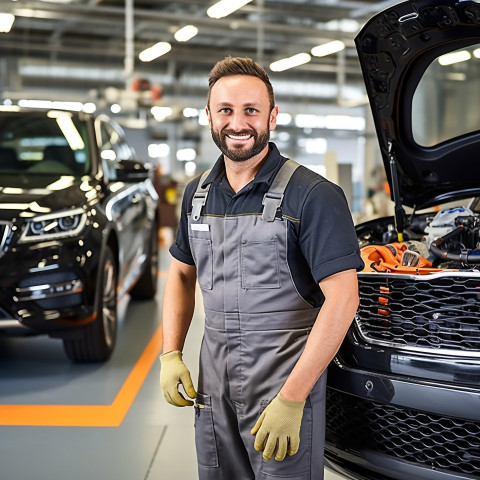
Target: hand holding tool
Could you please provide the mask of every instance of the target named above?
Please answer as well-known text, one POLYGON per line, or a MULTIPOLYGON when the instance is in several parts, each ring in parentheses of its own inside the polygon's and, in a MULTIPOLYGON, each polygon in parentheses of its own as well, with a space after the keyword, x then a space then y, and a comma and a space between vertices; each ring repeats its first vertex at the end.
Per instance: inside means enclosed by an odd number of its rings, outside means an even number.
POLYGON ((160 355, 161 368, 160 375, 160 383, 165 400, 172 405, 180 407, 188 406, 192 406, 193 402, 187 399, 179 392, 178 387, 181 383, 187 395, 191 398, 196 398, 197 395, 192 382, 190 373, 182 359, 182 353, 178 350, 174 350, 160 355))

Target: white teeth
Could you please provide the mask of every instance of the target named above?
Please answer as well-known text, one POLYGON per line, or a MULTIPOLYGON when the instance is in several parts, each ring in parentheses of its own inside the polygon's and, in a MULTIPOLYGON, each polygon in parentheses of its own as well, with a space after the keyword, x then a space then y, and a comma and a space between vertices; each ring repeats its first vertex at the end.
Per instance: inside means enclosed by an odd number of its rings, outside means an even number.
POLYGON ((237 135, 239 136, 232 135, 228 135, 229 138, 236 140, 242 140, 250 138, 251 135, 237 135))

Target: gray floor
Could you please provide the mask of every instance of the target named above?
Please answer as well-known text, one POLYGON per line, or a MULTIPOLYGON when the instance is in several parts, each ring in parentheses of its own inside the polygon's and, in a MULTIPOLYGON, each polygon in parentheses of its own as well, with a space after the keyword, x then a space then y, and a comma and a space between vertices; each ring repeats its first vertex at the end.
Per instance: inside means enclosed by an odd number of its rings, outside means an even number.
MULTIPOLYGON (((110 361, 102 365, 73 365, 66 359, 60 342, 43 337, 15 339, 0 338, 0 480, 78 480, 83 479, 148 480, 197 479, 193 434, 193 410, 189 408, 176 408, 164 403, 158 383, 159 363, 156 359, 160 345, 149 341, 153 338, 157 338, 161 321, 161 301, 166 271, 169 262, 166 250, 162 249, 160 263, 159 291, 155 302, 130 302, 128 298, 120 304, 120 328, 117 347, 110 361), (111 417, 119 426, 104 426, 112 423, 111 417), (60 422, 63 426, 51 426, 60 422)), ((202 332, 201 297, 197 295, 197 312, 187 339, 184 358, 194 377, 202 332)), ((341 480, 341 477, 327 471, 325 480, 341 480)))

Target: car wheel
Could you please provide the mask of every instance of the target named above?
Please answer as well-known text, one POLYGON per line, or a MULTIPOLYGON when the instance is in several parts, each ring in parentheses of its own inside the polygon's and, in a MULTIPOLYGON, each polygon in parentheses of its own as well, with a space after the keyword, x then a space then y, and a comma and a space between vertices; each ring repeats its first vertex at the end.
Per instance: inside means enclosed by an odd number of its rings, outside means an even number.
POLYGON ((101 296, 96 319, 85 327, 82 338, 78 339, 63 339, 64 349, 67 355, 72 361, 79 362, 98 362, 107 360, 113 351, 115 346, 117 329, 117 286, 118 280, 117 267, 115 259, 111 249, 107 246, 105 249, 103 263, 98 277, 101 287, 101 296))
POLYGON ((151 231, 149 254, 148 258, 145 263, 144 271, 130 292, 132 299, 139 300, 150 300, 154 298, 157 292, 158 272, 158 254, 159 250, 158 229, 158 225, 156 221, 154 221, 151 231))

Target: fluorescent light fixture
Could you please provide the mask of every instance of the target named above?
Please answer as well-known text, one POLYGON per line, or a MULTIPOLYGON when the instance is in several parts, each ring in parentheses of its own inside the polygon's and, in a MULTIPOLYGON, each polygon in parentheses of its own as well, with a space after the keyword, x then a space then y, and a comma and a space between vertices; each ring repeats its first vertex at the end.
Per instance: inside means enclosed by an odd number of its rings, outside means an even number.
POLYGON ((365 129, 365 119, 362 117, 351 116, 345 115, 326 115, 324 118, 325 124, 325 128, 329 129, 340 130, 354 130, 361 131, 365 129))
POLYGON ((478 48, 474 50, 473 53, 474 57, 476 58, 480 58, 480 48, 478 48))
POLYGON ((302 65, 307 63, 311 60, 311 56, 307 53, 300 53, 291 57, 285 58, 274 62, 270 64, 270 69, 275 72, 279 72, 302 65))
POLYGON ((184 117, 189 118, 198 117, 199 115, 199 113, 197 109, 189 107, 185 107, 187 108, 184 108, 183 113, 184 117))
POLYGON ((139 59, 144 62, 149 62, 167 53, 171 50, 171 44, 167 42, 158 42, 158 43, 142 51, 139 55, 139 59))
POLYGON ((155 106, 151 108, 151 112, 155 119, 155 120, 159 121, 163 121, 164 120, 173 113, 173 109, 169 107, 165 107, 155 106))
POLYGON ((253 0, 221 0, 212 6, 207 10, 207 14, 209 17, 217 19, 225 17, 244 6, 253 0))
POLYGON ((15 15, 8 13, 0 13, 0 33, 6 33, 10 32, 10 31, 15 19, 15 15))
POLYGON ((77 111, 82 111, 84 107, 84 104, 80 102, 63 102, 59 101, 39 100, 22 100, 24 99, 18 101, 18 107, 34 108, 49 109, 68 110, 77 111))
POLYGON ((295 125, 299 128, 319 128, 323 127, 323 123, 322 119, 318 116, 313 114, 297 114, 295 117, 295 125))
POLYGON ((193 25, 187 25, 177 31, 174 35, 174 37, 177 41, 182 42, 186 42, 195 36, 198 32, 198 28, 193 25))
POLYGON ((324 26, 327 30, 335 31, 339 31, 351 33, 357 32, 359 30, 360 26, 359 22, 353 19, 344 18, 344 19, 328 21, 324 26))
POLYGON ((311 51, 311 54, 317 57, 321 57, 335 53, 339 52, 345 48, 345 44, 342 41, 336 40, 314 47, 311 51))
POLYGON ((291 123, 292 117, 289 113, 279 113, 277 116, 276 121, 277 125, 288 125, 291 123))
POLYGON ((176 156, 178 161, 191 161, 195 160, 196 156, 196 152, 195 149, 191 148, 184 148, 178 150, 176 156))
POLYGON ((438 58, 440 65, 445 66, 465 61, 471 59, 471 55, 468 51, 464 50, 460 51, 458 51, 450 53, 443 55, 438 58))
POLYGON ((327 116, 310 114, 299 114, 295 116, 295 125, 299 128, 317 128, 337 130, 354 130, 361 131, 365 129, 365 119, 362 117, 343 115, 325 115, 327 116))
POLYGON ((162 158, 168 157, 169 153, 170 153, 170 149, 169 145, 165 143, 160 143, 162 144, 152 144, 148 145, 148 154, 150 158, 162 158))

